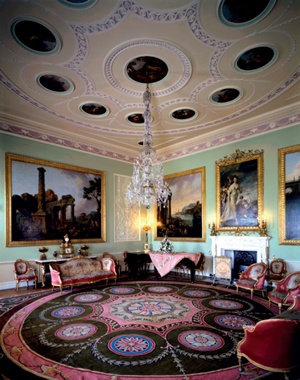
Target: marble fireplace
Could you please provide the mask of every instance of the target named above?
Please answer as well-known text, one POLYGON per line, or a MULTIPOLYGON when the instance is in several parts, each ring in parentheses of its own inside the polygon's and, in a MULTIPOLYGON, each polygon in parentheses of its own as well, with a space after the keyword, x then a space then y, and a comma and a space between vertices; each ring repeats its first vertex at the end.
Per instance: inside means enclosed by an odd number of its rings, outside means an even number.
POLYGON ((211 250, 213 258, 213 270, 215 275, 215 256, 226 256, 231 257, 232 271, 235 275, 249 265, 255 262, 263 262, 268 264, 269 260, 269 243, 270 237, 252 236, 243 236, 221 235, 219 236, 210 236, 211 240, 211 250), (234 267, 238 263, 239 267, 234 267))

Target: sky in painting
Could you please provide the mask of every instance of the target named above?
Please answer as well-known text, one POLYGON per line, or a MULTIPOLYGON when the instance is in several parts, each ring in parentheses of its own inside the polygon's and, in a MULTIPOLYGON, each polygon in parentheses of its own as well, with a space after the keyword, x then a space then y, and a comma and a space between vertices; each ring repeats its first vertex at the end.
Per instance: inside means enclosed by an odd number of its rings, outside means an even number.
POLYGON ((180 212, 186 206, 191 203, 195 203, 198 201, 202 204, 201 184, 201 180, 202 176, 200 172, 186 176, 180 176, 173 178, 167 179, 167 181, 170 185, 170 188, 172 192, 172 215, 179 211, 180 212))
POLYGON ((300 179, 300 150, 299 152, 295 152, 291 153, 285 155, 286 159, 286 182, 294 181, 300 179))

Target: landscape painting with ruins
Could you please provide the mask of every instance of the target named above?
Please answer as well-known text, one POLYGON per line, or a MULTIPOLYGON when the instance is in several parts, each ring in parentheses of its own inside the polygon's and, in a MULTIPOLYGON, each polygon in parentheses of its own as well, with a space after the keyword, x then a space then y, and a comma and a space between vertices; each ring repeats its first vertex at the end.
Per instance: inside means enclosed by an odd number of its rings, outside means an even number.
POLYGON ((40 245, 60 243, 64 235, 68 234, 73 243, 77 243, 96 241, 105 241, 105 172, 42 160, 11 154, 6 154, 6 178, 7 210, 7 246, 40 245))

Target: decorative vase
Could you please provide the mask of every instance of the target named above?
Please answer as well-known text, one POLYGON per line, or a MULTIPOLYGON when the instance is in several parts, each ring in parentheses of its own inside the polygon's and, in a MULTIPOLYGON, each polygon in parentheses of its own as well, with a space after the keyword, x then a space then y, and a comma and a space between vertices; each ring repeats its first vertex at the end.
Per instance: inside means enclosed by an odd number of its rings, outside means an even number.
POLYGON ((41 253, 40 258, 40 260, 46 260, 47 258, 46 252, 48 251, 48 248, 43 246, 39 248, 39 252, 41 253))

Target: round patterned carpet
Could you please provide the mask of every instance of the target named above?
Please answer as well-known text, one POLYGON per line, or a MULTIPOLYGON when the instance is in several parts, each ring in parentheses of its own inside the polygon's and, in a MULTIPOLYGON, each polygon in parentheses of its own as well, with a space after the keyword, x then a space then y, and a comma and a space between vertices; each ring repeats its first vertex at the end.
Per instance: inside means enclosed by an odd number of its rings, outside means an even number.
POLYGON ((61 293, 49 293, 30 302, 9 317, 3 327, 1 336, 2 362, 10 360, 11 372, 6 375, 21 374, 23 379, 42 377, 51 379, 126 380, 140 379, 141 376, 150 379, 183 379, 187 380, 216 379, 235 379, 238 374, 236 351, 236 343, 243 338, 243 325, 253 325, 260 320, 272 317, 274 313, 265 300, 254 297, 252 301, 247 293, 236 294, 235 290, 212 286, 174 282, 167 283, 129 282, 109 286, 82 288, 72 293, 68 290, 61 293))

